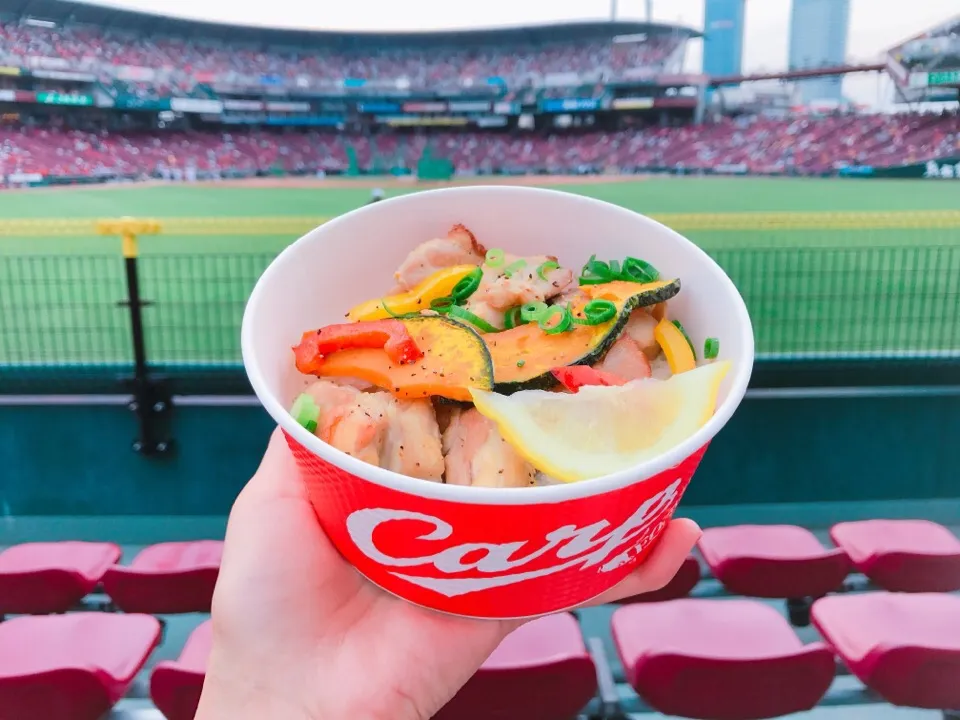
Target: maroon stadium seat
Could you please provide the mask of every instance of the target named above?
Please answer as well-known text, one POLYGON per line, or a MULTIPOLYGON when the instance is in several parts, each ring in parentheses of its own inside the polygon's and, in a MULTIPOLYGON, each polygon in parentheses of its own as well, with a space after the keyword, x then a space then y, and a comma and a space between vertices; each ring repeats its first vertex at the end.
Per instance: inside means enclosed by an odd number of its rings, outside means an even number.
POLYGON ((120 548, 110 543, 64 542, 32 543, 13 546, 0 553, 0 614, 41 614, 65 612, 73 607, 100 582, 105 572, 121 555, 120 548))
POLYGON ((741 525, 704 530, 698 546, 713 575, 732 593, 763 598, 790 598, 819 597, 837 589, 843 583, 851 564, 842 549, 825 549, 810 530, 790 525, 741 525))
POLYGON ((122 697, 160 639, 160 623, 152 616, 99 613, 76 613, 56 616, 14 618, 0 625, 0 716, 5 720, 98 720, 122 697))
POLYGON ((490 720, 494 718, 522 718, 526 720, 569 720, 588 704, 598 689, 595 666, 585 646, 578 623, 572 615, 561 613, 531 621, 509 635, 493 653, 474 676, 436 716, 434 720, 490 720))
POLYGON ((664 714, 712 720, 748 720, 774 717, 807 710, 815 706, 827 691, 836 672, 832 652, 821 642, 804 646, 783 617, 771 607, 752 600, 679 599, 669 602, 627 606, 615 610, 611 621, 613 637, 629 683, 649 706, 664 714))
POLYGON ((889 591, 902 592, 948 592, 960 590, 960 542, 946 527, 924 520, 871 520, 836 524, 829 532, 833 541, 845 551, 855 567, 877 585, 889 591))
POLYGON ((960 710, 960 597, 937 593, 899 594, 879 592, 823 598, 813 604, 812 619, 818 630, 855 675, 867 686, 891 703, 905 706, 946 710, 960 710))
POLYGON ((223 544, 220 540, 166 543, 150 546, 141 551, 129 566, 115 565, 108 569, 103 579, 104 589, 118 607, 126 612, 136 612, 154 614, 198 612, 209 612, 214 588, 219 570, 223 544))
POLYGON ((659 590, 618 600, 618 604, 628 604, 642 602, 657 602, 686 597, 692 591, 699 581, 701 576, 700 566, 696 558, 689 555, 684 561, 674 578, 664 587, 659 590))
POLYGON ((190 636, 177 661, 168 661, 159 663, 151 675, 150 686, 150 694, 156 706, 168 720, 192 720, 197 710, 212 642, 212 623, 208 620, 197 627, 190 636))

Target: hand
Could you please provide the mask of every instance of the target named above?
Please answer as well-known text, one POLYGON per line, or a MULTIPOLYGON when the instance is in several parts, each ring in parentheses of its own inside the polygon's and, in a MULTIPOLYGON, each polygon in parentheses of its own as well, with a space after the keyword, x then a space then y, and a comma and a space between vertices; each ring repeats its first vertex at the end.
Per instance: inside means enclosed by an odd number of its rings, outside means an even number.
MULTIPOLYGON (((223 560, 213 602, 213 645, 197 720, 427 720, 456 694, 507 634, 523 621, 477 620, 444 615, 415 606, 386 593, 366 581, 339 555, 319 526, 280 431, 274 432, 261 466, 236 501, 228 522, 223 560)), ((670 581, 699 537, 700 529, 691 520, 673 520, 647 562, 619 585, 590 604, 599 604, 658 589, 670 581)))

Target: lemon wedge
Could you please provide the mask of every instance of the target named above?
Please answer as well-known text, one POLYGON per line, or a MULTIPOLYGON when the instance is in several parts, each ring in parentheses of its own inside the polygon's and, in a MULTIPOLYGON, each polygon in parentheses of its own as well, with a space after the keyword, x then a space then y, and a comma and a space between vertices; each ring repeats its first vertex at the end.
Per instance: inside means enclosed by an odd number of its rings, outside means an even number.
POLYGON ((470 390, 478 412, 496 423, 504 439, 540 471, 558 480, 569 482, 597 477, 623 470, 661 454, 688 438, 704 425, 714 413, 721 382, 732 366, 730 360, 708 364, 665 380, 645 379, 614 387, 587 386, 572 394, 535 390, 521 391, 508 396, 484 390, 470 390))

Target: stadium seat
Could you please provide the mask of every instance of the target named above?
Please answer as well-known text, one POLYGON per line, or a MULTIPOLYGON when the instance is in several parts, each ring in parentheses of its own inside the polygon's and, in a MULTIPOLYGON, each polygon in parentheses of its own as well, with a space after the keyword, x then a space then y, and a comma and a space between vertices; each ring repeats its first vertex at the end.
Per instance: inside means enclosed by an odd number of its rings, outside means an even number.
POLYGON ((436 716, 434 720, 490 720, 494 718, 522 718, 526 720, 569 720, 588 704, 598 690, 595 666, 585 646, 578 623, 573 616, 563 613, 540 618, 530 622, 510 634, 493 653, 474 676, 436 716))
POLYGON ((0 553, 0 614, 41 614, 65 612, 71 609, 100 582, 106 570, 120 558, 120 547, 110 543, 66 542, 44 543, 30 543, 13 546, 0 553))
POLYGON ((960 710, 960 597, 937 593, 900 594, 879 592, 823 598, 814 603, 812 611, 813 622, 821 634, 850 669, 863 683, 890 703, 904 706, 945 710, 960 710))
POLYGON ((789 598, 820 597, 840 587, 850 568, 850 563, 843 550, 825 549, 818 539, 807 529, 790 525, 741 525, 736 526, 705 529, 698 545, 701 553, 712 573, 731 593, 762 598, 789 598))
POLYGON ((178 660, 158 663, 151 676, 150 685, 150 695, 154 703, 167 720, 193 720, 199 702, 212 640, 212 623, 208 620, 197 627, 189 637, 178 660))
POLYGON ((618 604, 629 604, 643 602, 660 602, 688 596, 700 580, 701 574, 700 566, 696 558, 689 555, 684 561, 674 578, 664 587, 659 590, 618 600, 618 604))
POLYGON ((152 616, 99 613, 76 613, 42 617, 19 617, 0 624, 0 716, 5 720, 98 720, 120 699, 159 641, 161 624, 152 616))
POLYGON ((218 575, 223 543, 219 541, 194 541, 165 543, 147 547, 138 554, 129 566, 114 565, 108 569, 103 578, 104 590, 118 607, 126 612, 157 614, 168 614, 210 611, 213 592, 218 575))
POLYGON ((834 656, 822 642, 804 646, 783 617, 773 608, 753 600, 708 600, 687 598, 669 602, 626 606, 615 610, 611 622, 613 637, 629 683, 649 706, 664 714, 708 720, 749 720, 774 717, 811 709, 826 694, 835 674, 834 656))
POLYGON ((872 520, 837 524, 830 529, 831 539, 846 552, 854 566, 880 588, 895 592, 949 592, 960 590, 960 542, 946 527, 924 520, 872 520))

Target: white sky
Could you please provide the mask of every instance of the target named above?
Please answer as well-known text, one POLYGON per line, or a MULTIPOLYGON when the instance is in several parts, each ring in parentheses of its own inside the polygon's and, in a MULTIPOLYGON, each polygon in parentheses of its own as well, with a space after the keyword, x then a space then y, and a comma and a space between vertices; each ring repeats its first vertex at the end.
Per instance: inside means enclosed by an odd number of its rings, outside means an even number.
MULTIPOLYGON (((98 3, 177 16, 234 23, 310 29, 363 30, 422 30, 517 25, 542 22, 609 18, 611 0, 275 0, 243 3, 236 0, 94 0, 98 3)), ((847 50, 849 59, 868 61, 877 57, 882 51, 958 13, 958 0, 853 0, 847 50)), ((776 70, 787 67, 789 0, 748 0, 743 71, 776 70)), ((679 23, 703 29, 703 0, 654 0, 654 20, 679 23)), ((855 101, 874 104, 878 101, 878 81, 873 75, 848 78, 844 90, 855 101)), ((643 19, 645 0, 619 0, 620 19, 643 19)), ((700 44, 688 56, 689 69, 699 69, 700 44)))

